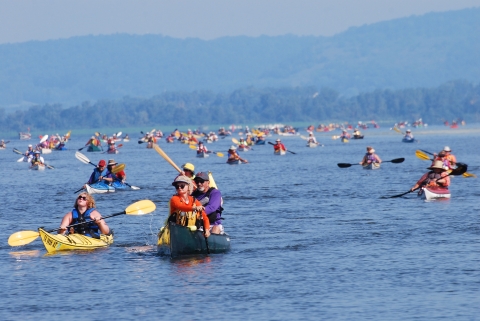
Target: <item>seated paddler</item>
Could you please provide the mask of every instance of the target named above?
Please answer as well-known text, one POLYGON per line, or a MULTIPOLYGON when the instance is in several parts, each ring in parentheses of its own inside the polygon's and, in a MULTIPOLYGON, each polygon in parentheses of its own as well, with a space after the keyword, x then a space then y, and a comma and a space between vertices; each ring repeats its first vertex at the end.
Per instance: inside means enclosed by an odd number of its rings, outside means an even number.
POLYGON ((106 223, 102 218, 101 214, 96 210, 95 205, 96 207, 95 201, 91 195, 83 191, 76 199, 74 206, 71 212, 67 213, 63 218, 58 231, 58 234, 71 234, 76 233, 95 238, 99 238, 101 234, 107 235, 112 232, 106 223), (67 231, 67 227, 79 223, 84 223, 77 225, 70 227, 67 231))
POLYGON ((83 186, 83 188, 87 188, 86 187, 85 185, 88 184, 90 185, 98 182, 102 180, 99 179, 107 174, 106 163, 106 161, 104 160, 100 160, 98 163, 97 167, 94 169, 87 183, 83 186))
POLYGON ((208 174, 204 172, 200 172, 196 174, 196 175, 194 180, 198 188, 193 192, 192 196, 199 200, 204 209, 209 221, 211 233, 216 234, 224 234, 224 229, 222 223, 222 219, 221 215, 223 210, 222 206, 223 202, 222 196, 220 191, 214 187, 210 187, 210 179, 208 174))
POLYGON ((209 220, 200 201, 196 200, 191 194, 193 191, 193 184, 191 179, 186 176, 182 175, 175 178, 174 182, 172 184, 176 190, 176 194, 171 197, 170 202, 170 206, 169 221, 174 222, 179 225, 191 227, 195 226, 196 228, 204 227, 204 233, 207 238, 210 234, 210 225, 209 220))
POLYGON ((442 188, 448 189, 448 187, 450 184, 450 178, 448 175, 447 171, 444 166, 444 163, 440 160, 436 160, 432 166, 428 167, 430 171, 424 174, 410 190, 413 191, 421 187, 442 188))

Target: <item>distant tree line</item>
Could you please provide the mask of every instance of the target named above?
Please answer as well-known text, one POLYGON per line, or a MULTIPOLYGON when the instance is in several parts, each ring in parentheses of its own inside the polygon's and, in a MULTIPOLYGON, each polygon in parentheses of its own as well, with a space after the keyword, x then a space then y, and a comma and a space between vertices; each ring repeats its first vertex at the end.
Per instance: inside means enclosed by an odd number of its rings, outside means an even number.
POLYGON ((422 88, 398 90, 379 90, 350 97, 344 97, 334 90, 327 88, 317 89, 313 87, 283 88, 246 88, 227 93, 214 93, 210 91, 180 92, 167 92, 148 99, 142 99, 126 97, 119 100, 100 100, 95 103, 85 102, 80 105, 66 108, 60 104, 48 104, 10 113, 0 108, 0 124, 3 131, 24 131, 28 127, 32 130, 78 129, 114 127, 133 127, 165 125, 174 126, 189 125, 228 124, 233 123, 242 124, 281 122, 310 122, 314 123, 335 121, 382 120, 405 120, 412 121, 421 117, 425 123, 439 123, 444 120, 463 119, 476 122, 480 120, 480 86, 466 81, 453 81, 436 88, 422 88))

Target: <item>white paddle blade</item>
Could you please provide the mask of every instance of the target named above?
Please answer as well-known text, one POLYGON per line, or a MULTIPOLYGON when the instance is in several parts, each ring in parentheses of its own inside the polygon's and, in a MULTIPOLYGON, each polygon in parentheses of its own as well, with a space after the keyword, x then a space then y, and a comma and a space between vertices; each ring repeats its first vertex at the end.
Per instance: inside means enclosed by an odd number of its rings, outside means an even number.
POLYGON ((120 132, 117 133, 117 139, 118 137, 119 139, 122 134, 121 130, 120 132))
POLYGON ((90 160, 84 155, 78 151, 76 151, 75 156, 77 159, 86 164, 89 164, 90 162, 90 160))
POLYGON ((44 142, 48 139, 49 135, 48 134, 44 136, 43 136, 39 142, 40 144, 44 142))

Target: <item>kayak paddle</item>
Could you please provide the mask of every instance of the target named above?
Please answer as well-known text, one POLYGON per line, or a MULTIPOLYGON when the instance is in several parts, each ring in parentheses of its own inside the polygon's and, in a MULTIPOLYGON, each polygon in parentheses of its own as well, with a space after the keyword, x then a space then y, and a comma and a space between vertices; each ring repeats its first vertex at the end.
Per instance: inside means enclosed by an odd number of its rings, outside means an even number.
MULTIPOLYGON (((211 151, 207 151, 207 153, 211 153, 215 154, 219 157, 223 157, 224 155, 223 153, 211 151)), ((190 150, 191 149, 195 149, 196 151, 197 147, 194 145, 189 145, 190 150)))
MULTIPOLYGON (((434 159, 429 157, 427 154, 434 155, 434 154, 424 150, 416 150, 415 155, 416 153, 417 158, 421 159, 422 160, 426 160, 433 161, 434 159)), ((464 177, 472 177, 476 178, 477 177, 476 175, 471 173, 466 172, 461 175, 464 177)))
MULTIPOLYGON (((347 168, 356 165, 362 165, 358 163, 353 164, 345 163, 338 163, 337 166, 341 168, 347 168)), ((401 163, 406 159, 404 158, 399 158, 388 161, 382 161, 384 162, 401 163)))
MULTIPOLYGON (((124 211, 107 216, 100 218, 104 219, 125 214, 130 215, 142 215, 150 213, 156 209, 156 205, 152 201, 148 200, 142 200, 132 204, 127 207, 124 211)), ((11 246, 19 246, 28 244, 32 242, 39 237, 39 233, 35 231, 19 231, 9 236, 8 243, 11 246)), ((67 226, 67 229, 76 226, 93 222, 92 220, 86 222, 78 223, 67 226)), ((54 232, 59 230, 61 228, 59 228, 47 231, 49 233, 54 232)))

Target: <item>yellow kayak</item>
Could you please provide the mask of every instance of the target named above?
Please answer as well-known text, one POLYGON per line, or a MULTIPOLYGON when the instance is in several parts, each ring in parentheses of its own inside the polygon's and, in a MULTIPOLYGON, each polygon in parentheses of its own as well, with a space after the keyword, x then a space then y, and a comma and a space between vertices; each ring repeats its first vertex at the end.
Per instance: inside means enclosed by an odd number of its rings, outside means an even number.
POLYGON ((106 247, 113 243, 113 235, 100 235, 100 239, 93 238, 79 234, 71 234, 66 236, 57 234, 51 234, 41 228, 38 229, 42 241, 48 253, 52 253, 57 251, 76 250, 89 250, 99 248, 106 247))

